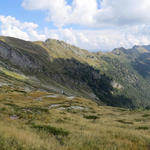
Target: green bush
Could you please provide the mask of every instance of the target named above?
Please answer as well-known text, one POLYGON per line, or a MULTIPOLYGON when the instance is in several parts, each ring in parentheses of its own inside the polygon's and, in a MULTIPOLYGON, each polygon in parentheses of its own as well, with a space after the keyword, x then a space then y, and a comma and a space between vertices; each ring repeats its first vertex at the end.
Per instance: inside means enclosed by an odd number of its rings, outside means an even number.
POLYGON ((150 114, 145 114, 143 115, 141 116, 143 117, 150 117, 150 114))
POLYGON ((95 120, 99 118, 99 117, 94 115, 90 115, 89 116, 85 116, 83 117, 87 119, 91 119, 95 120))
POLYGON ((119 122, 125 124, 133 124, 133 122, 122 120, 116 120, 119 122))
POLYGON ((48 125, 32 125, 32 128, 36 129, 40 131, 44 131, 48 133, 52 134, 56 136, 60 135, 61 136, 68 136, 69 134, 69 132, 64 130, 61 128, 52 127, 48 125))
POLYGON ((145 126, 142 126, 135 129, 139 130, 148 130, 149 128, 145 126))

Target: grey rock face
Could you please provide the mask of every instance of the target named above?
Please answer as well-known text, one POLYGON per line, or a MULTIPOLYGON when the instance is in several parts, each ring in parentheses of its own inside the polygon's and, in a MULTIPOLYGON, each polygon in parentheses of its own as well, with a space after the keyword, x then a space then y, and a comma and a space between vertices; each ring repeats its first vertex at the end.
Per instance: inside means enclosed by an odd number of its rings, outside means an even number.
POLYGON ((18 51, 16 50, 18 49, 14 49, 10 47, 6 44, 4 42, 0 41, 0 55, 1 59, 8 61, 12 64, 15 65, 19 66, 25 69, 34 69, 39 70, 41 67, 34 57, 26 55, 27 54, 21 53, 18 51))

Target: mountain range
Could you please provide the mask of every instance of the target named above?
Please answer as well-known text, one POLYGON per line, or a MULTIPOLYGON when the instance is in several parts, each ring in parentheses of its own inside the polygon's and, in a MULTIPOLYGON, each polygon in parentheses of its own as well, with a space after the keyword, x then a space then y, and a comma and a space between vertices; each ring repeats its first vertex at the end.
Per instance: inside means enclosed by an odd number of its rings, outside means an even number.
POLYGON ((43 91, 53 92, 69 96, 75 96, 87 98, 91 99, 95 101, 100 104, 112 106, 123 107, 132 109, 137 108, 144 108, 149 109, 150 107, 150 46, 135 46, 129 49, 121 48, 117 48, 109 52, 90 52, 86 50, 81 49, 77 47, 66 43, 62 41, 52 39, 48 39, 44 42, 40 41, 32 42, 19 39, 11 37, 0 36, 0 85, 6 85, 18 87, 22 87, 28 91, 37 89, 43 91))

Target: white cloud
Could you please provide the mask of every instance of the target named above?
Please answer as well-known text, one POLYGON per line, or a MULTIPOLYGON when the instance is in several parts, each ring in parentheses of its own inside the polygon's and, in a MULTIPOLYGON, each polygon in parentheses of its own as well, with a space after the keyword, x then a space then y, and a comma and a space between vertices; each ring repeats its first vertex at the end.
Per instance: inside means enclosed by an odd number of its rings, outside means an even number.
POLYGON ((98 4, 97 0, 73 0, 72 4, 70 5, 67 4, 67 0, 54 0, 56 1, 50 0, 24 0, 22 4, 23 7, 30 10, 46 10, 49 12, 47 18, 49 18, 49 20, 54 22, 56 26, 61 26, 69 24, 78 24, 86 26, 98 27, 112 25, 123 25, 146 24, 150 24, 150 1, 148 0, 105 0, 101 1, 101 8, 98 8, 98 4))
POLYGON ((10 36, 23 39, 28 40, 42 40, 46 39, 45 35, 39 34, 38 33, 36 30, 38 26, 38 25, 33 23, 27 22, 23 22, 23 23, 16 19, 16 18, 10 16, 4 17, 6 16, 0 16, 0 25, 1 23, 0 29, 0 33, 5 36, 10 36))
POLYGON ((61 28, 54 30, 53 30, 46 28, 45 29, 41 35, 37 31, 38 25, 33 23, 27 22, 23 22, 23 23, 13 17, 9 16, 5 17, 6 16, 0 16, 0 25, 1 23, 0 30, 1 35, 10 36, 27 40, 44 40, 47 38, 52 38, 60 40, 64 40, 66 42, 80 47, 85 49, 92 50, 112 50, 113 48, 120 47, 124 47, 128 48, 133 46, 134 45, 141 45, 150 44, 150 32, 149 28, 150 28, 148 25, 141 25, 129 27, 127 25, 126 27, 114 28, 110 29, 110 28, 105 29, 87 30, 77 30, 70 28, 63 29, 61 28))
POLYGON ((26 9, 31 10, 36 10, 47 11, 48 16, 46 16, 47 20, 55 24, 58 28, 54 31, 46 27, 42 34, 38 33, 38 25, 33 23, 25 22, 21 22, 13 17, 0 16, 1 28, 1 34, 20 38, 28 40, 44 40, 47 38, 52 38, 56 39, 63 40, 71 44, 73 44, 85 49, 94 50, 111 50, 117 47, 123 47, 128 48, 134 45, 141 45, 150 44, 150 1, 148 0, 101 0, 101 7, 98 7, 98 0, 73 0, 71 4, 69 5, 66 0, 23 0, 22 6, 26 9), (82 26, 83 30, 76 30, 73 25, 71 29, 64 26, 68 25, 72 25, 77 24, 82 26), (89 27, 86 29, 83 27, 89 27))
POLYGON ((47 20, 54 22, 54 24, 58 27, 68 24, 76 24, 87 25, 87 22, 89 26, 90 25, 93 23, 93 17, 95 14, 97 10, 98 4, 97 5, 97 0, 73 0, 72 5, 68 5, 66 0, 54 0, 56 1, 50 0, 24 0, 22 4, 22 5, 25 9, 32 10, 47 10, 49 15, 47 16, 47 20))
POLYGON ((70 14, 71 8, 67 3, 65 0, 54 0, 56 1, 50 0, 24 0, 22 4, 23 7, 30 10, 48 10, 49 12, 49 16, 47 16, 47 20, 53 21, 57 26, 62 26, 67 22, 68 18, 68 14, 70 14))
POLYGON ((59 28, 56 30, 51 30, 47 29, 46 37, 52 38, 59 39, 86 49, 95 49, 110 50, 117 47, 124 47, 128 48, 134 45, 150 44, 150 12, 150 0, 91 0, 72 0, 72 3, 69 5, 66 0, 23 0, 22 6, 26 9, 31 10, 40 10, 48 12, 47 20, 52 22, 59 28), (69 28, 62 29, 66 25, 72 25, 77 24, 83 27, 88 27, 88 30, 82 30, 68 29, 69 28), (99 1, 101 6, 99 7, 98 1, 99 1), (92 27, 92 29, 89 28, 92 27))
POLYGON ((10 16, 4 17, 6 16, 0 16, 0 25, 1 23, 0 30, 1 35, 10 36, 27 40, 44 40, 47 38, 52 38, 65 41, 66 42, 80 47, 85 49, 92 50, 112 50, 113 48, 120 47, 124 47, 128 48, 133 46, 134 45, 141 45, 150 44, 150 32, 149 28, 150 28, 148 25, 141 25, 129 27, 128 26, 119 28, 105 29, 87 30, 83 30, 67 29, 69 28, 64 29, 60 28, 55 30, 51 30, 47 28, 44 30, 42 34, 40 34, 36 31, 38 27, 38 25, 33 23, 25 22, 23 23, 10 16))
POLYGON ((46 32, 46 36, 50 38, 54 38, 60 40, 62 40, 71 44, 76 45, 82 48, 90 50, 111 50, 114 48, 122 47, 129 48, 135 45, 145 45, 150 44, 150 40, 149 27, 145 25, 141 25, 139 26, 135 26, 130 28, 128 27, 124 28, 124 27, 117 29, 119 28, 108 29, 98 30, 100 29, 94 30, 79 30, 69 29, 49 30, 47 28, 46 32), (147 34, 144 33, 148 32, 147 33, 147 34))
POLYGON ((95 19, 99 25, 129 25, 146 24, 150 24, 150 5, 150 1, 148 0, 103 0, 103 1, 101 4, 101 9, 99 9, 95 17, 95 19))

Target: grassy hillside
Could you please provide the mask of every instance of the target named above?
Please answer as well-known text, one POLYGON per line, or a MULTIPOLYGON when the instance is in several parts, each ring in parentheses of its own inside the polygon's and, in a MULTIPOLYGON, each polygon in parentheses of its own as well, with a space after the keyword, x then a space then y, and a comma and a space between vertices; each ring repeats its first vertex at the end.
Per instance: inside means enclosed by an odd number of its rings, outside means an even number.
POLYGON ((136 111, 120 108, 116 108, 105 106, 98 105, 90 100, 82 98, 76 97, 70 97, 57 94, 39 91, 33 91, 27 92, 22 88, 5 85, 0 87, 0 149, 3 150, 86 150, 112 150, 116 149, 127 150, 148 150, 150 146, 150 110, 136 110, 136 111))

